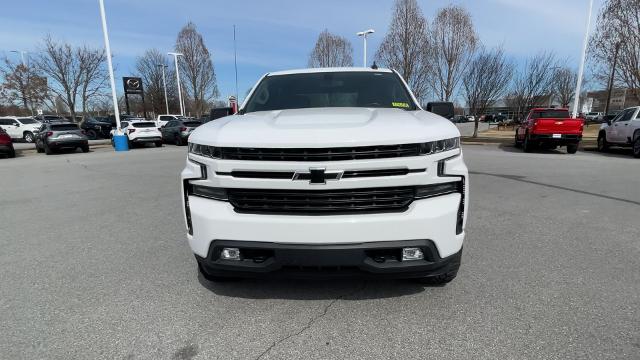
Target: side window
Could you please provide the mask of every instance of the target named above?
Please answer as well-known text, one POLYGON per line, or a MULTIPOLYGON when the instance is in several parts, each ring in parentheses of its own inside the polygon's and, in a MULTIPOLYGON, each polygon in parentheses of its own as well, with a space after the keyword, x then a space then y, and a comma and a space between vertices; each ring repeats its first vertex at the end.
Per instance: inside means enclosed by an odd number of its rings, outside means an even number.
POLYGON ((163 115, 161 115, 159 119, 162 121, 165 121, 170 119, 171 117, 163 115))
POLYGON ((128 126, 128 122, 121 122, 121 128, 129 127, 128 126))
POLYGON ((640 107, 636 109, 638 110, 636 111, 638 111, 635 118, 636 120, 640 120, 640 107))
POLYGON ((173 120, 171 121, 169 121, 167 125, 167 127, 173 127, 177 126, 177 121, 173 120))
POLYGON ((627 109, 617 121, 629 121, 632 117, 635 111, 635 109, 627 109))
POLYGON ((8 125, 8 121, 5 119, 0 119, 0 125, 8 125))

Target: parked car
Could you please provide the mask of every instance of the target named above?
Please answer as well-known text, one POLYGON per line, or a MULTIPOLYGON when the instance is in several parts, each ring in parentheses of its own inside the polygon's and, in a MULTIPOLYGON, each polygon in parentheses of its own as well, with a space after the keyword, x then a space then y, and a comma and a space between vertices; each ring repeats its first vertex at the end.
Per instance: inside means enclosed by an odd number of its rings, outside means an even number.
POLYGON ((450 121, 434 113, 424 111, 398 73, 388 69, 327 68, 268 73, 253 89, 243 107, 237 114, 221 118, 198 127, 189 137, 190 145, 180 184, 189 243, 204 277, 214 281, 228 277, 321 276, 369 276, 379 278, 415 278, 427 283, 444 284, 454 279, 460 266, 468 204, 468 174, 459 145, 460 132, 450 121))
POLYGON ((34 142, 35 134, 40 126, 40 122, 30 117, 26 117, 6 116, 4 117, 0 117, 0 128, 4 129, 7 134, 14 140, 22 140, 29 143, 34 142))
POLYGON ((11 137, 5 130, 0 127, 0 154, 6 155, 10 158, 14 158, 15 156, 15 150, 13 146, 12 138, 11 137))
POLYGON ((54 122, 52 123, 46 123, 42 124, 36 136, 36 148, 37 152, 49 155, 60 150, 67 149, 73 149, 75 150, 79 148, 85 153, 89 151, 88 139, 83 130, 81 130, 77 124, 69 122, 63 123, 54 122))
POLYGON ((451 121, 454 123, 465 123, 469 121, 467 117, 462 115, 456 115, 451 121))
MULTIPOLYGON (((122 129, 122 122, 129 122, 129 123, 133 122, 148 121, 144 118, 132 115, 122 114, 121 116, 120 114, 121 127, 122 129)), ((116 128, 116 119, 114 115, 110 115, 109 118, 109 122, 111 125, 111 129, 116 128)))
POLYGON ((67 122, 68 120, 61 116, 55 115, 37 115, 33 118, 41 123, 63 122, 67 122))
POLYGON ((471 115, 467 115, 466 117, 469 122, 475 122, 475 116, 471 115))
POLYGON ((170 121, 174 120, 178 120, 183 118, 183 116, 179 115, 172 115, 168 114, 166 115, 158 115, 156 119, 156 126, 160 128, 165 125, 170 121))
POLYGON ((92 117, 88 117, 83 119, 80 123, 80 128, 84 130, 87 136, 90 140, 94 140, 100 138, 109 138, 112 127, 110 122, 106 121, 102 121, 92 117))
POLYGON ((189 136, 194 129, 203 124, 201 121, 195 121, 191 120, 189 121, 180 119, 178 120, 171 120, 165 125, 160 128, 162 134, 162 138, 163 142, 168 143, 173 143, 178 146, 186 145, 189 136))
POLYGON ((608 150, 610 146, 632 147, 633 157, 640 158, 640 107, 632 107, 626 109, 618 114, 614 119, 610 120, 606 123, 602 124, 599 132, 597 146, 599 151, 604 152, 608 150))
POLYGON ((585 115, 585 120, 587 121, 598 122, 602 121, 604 114, 601 112, 590 112, 585 115))
POLYGON ((582 134, 584 126, 583 120, 571 117, 568 109, 552 108, 533 108, 524 121, 516 128, 515 139, 515 146, 518 147, 522 146, 525 152, 531 152, 538 146, 542 146, 548 148, 555 148, 559 146, 566 146, 568 153, 573 154, 577 152, 578 146, 582 138, 582 134))
MULTIPOLYGON (((137 145, 143 145, 149 143, 153 143, 157 147, 162 147, 162 135, 154 121, 138 121, 134 119, 133 121, 125 121, 121 122, 121 129, 128 139, 129 147, 133 148, 137 145)), ((111 129, 111 138, 115 132, 115 129, 111 129)), ((113 146, 113 139, 112 144, 113 146)))

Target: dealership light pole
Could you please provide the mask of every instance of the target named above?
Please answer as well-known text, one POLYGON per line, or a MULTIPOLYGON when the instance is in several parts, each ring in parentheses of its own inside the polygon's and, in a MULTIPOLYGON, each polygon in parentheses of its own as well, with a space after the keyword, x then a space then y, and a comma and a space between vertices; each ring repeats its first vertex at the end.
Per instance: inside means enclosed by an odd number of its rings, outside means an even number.
POLYGON ((372 29, 371 29, 363 31, 357 33, 357 36, 362 36, 363 38, 364 49, 363 56, 363 67, 367 67, 367 35, 376 32, 372 29))
POLYGON ((27 66, 26 62, 25 61, 25 55, 27 52, 28 51, 16 50, 11 50, 11 52, 15 53, 19 53, 21 56, 21 61, 23 66, 27 66))
POLYGON ((593 0, 590 0, 589 6, 588 17, 585 35, 583 45, 581 62, 580 63, 577 82, 576 91, 574 99, 574 103, 572 116, 575 118, 577 117, 578 113, 579 102, 581 89, 583 79, 585 60, 586 62, 586 55, 589 37, 593 5, 593 0))
POLYGON ((170 55, 174 56, 174 60, 176 72, 177 85, 178 89, 179 100, 180 106, 181 116, 184 116, 185 108, 184 110, 184 105, 182 101, 181 86, 179 74, 178 59, 179 56, 183 56, 183 53, 169 52, 168 55, 170 55))
POLYGON ((109 39, 108 34, 104 4, 103 0, 99 0, 99 4, 104 38, 107 63, 109 75, 114 109, 114 114, 116 121, 116 132, 113 137, 114 141, 114 146, 116 151, 128 151, 128 145, 126 136, 122 134, 117 98, 115 81, 114 76, 111 54, 109 39))
POLYGON ((167 65, 161 64, 156 65, 159 67, 161 67, 162 72, 162 76, 163 84, 164 94, 166 109, 166 113, 168 116, 169 112, 168 101, 166 83, 165 72, 165 68, 167 68, 167 65))

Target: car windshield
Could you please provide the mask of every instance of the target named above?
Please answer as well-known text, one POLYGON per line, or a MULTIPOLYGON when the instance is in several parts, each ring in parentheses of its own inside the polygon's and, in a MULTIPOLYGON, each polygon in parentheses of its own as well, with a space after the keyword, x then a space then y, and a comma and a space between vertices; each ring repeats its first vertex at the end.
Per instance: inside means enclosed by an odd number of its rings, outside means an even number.
POLYGON ((388 72, 361 71, 357 72, 328 72, 275 75, 265 77, 248 100, 243 112, 249 112, 291 109, 335 107, 398 108, 408 110, 415 110, 416 106, 404 85, 396 74, 388 72))
POLYGON ((547 110, 543 111, 535 112, 533 116, 535 118, 566 118, 570 118, 570 115, 568 111, 564 110, 547 110))
POLYGON ((35 119, 31 118, 20 118, 19 121, 23 124, 34 124, 38 123, 35 119))
POLYGON ((203 122, 195 121, 189 121, 187 122, 183 122, 184 126, 189 127, 196 127, 201 125, 202 123, 203 122))
POLYGON ((78 128, 78 126, 74 124, 54 124, 56 125, 51 125, 51 130, 56 131, 75 130, 79 129, 78 128))
POLYGON ((135 123, 132 123, 131 125, 136 128, 151 128, 156 127, 156 124, 153 122, 139 122, 135 123))

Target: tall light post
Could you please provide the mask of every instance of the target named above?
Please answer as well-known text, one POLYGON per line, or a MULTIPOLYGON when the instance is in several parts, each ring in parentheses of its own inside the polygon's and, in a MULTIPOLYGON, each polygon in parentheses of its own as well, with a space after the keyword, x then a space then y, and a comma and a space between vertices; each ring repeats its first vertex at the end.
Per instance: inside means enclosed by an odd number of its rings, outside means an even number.
POLYGON ((25 61, 25 54, 29 52, 26 51, 18 50, 11 50, 11 52, 16 53, 21 55, 21 61, 23 66, 27 66, 26 62, 25 61))
POLYGON ((185 111, 183 102, 182 101, 181 86, 179 74, 178 59, 179 56, 183 56, 183 53, 169 52, 168 55, 170 55, 174 56, 174 61, 175 65, 176 75, 178 90, 179 100, 180 106, 181 116, 184 116, 184 111, 185 111))
POLYGON ((161 68, 162 72, 162 76, 163 84, 164 94, 166 109, 166 113, 168 116, 169 112, 168 101, 166 84, 165 73, 165 68, 169 67, 168 66, 163 64, 158 64, 157 66, 161 68))
POLYGON ((572 117, 577 118, 578 113, 579 101, 582 83, 583 79, 584 67, 586 59, 586 55, 589 37, 591 21, 592 18, 593 0, 590 0, 586 30, 583 45, 581 62, 580 63, 577 82, 576 91, 574 99, 574 103, 572 117))
POLYGON ((128 151, 128 146, 126 135, 122 134, 117 98, 115 81, 113 69, 109 39, 108 34, 104 4, 103 0, 99 0, 99 4, 105 45, 106 56, 111 88, 114 110, 114 114, 116 121, 116 132, 113 137, 115 150, 118 151, 128 151))
POLYGON ((355 35, 360 36, 364 37, 363 38, 364 47, 363 56, 363 67, 367 67, 367 35, 371 34, 375 32, 373 29, 369 29, 361 32, 359 32, 355 35))

